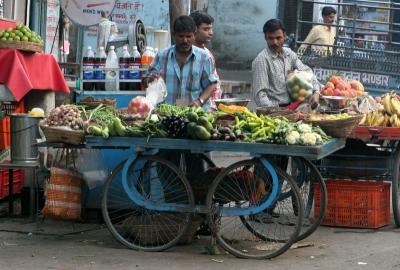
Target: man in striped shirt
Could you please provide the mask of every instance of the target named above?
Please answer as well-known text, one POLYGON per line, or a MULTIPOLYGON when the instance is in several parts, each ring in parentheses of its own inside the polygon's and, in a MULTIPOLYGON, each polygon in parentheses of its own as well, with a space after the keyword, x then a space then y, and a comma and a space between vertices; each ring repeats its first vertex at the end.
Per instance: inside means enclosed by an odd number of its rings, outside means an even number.
MULTIPOLYGON (((283 46, 286 36, 285 29, 281 21, 277 19, 271 19, 264 24, 263 31, 267 45, 265 49, 258 54, 252 64, 253 81, 252 86, 254 100, 257 105, 266 107, 275 106, 286 106, 290 104, 291 100, 286 86, 286 82, 288 74, 296 69, 302 71, 311 70, 309 67, 303 64, 292 50, 283 46)), ((319 96, 316 94, 311 98, 310 103, 314 106, 319 100, 319 96)), ((314 81, 314 89, 318 90, 318 82, 314 81)))
MULTIPOLYGON (((219 80, 219 76, 217 72, 214 55, 211 52, 205 45, 210 42, 213 36, 213 24, 214 20, 211 16, 206 13, 199 11, 193 11, 190 15, 194 20, 196 24, 197 30, 195 36, 195 41, 194 45, 205 50, 211 58, 214 68, 214 72, 215 77, 219 80)), ((220 82, 218 82, 214 91, 210 97, 210 106, 213 111, 217 110, 215 102, 216 99, 221 99, 222 95, 221 87, 220 86, 220 82)))
POLYGON ((149 69, 150 77, 144 79, 145 85, 159 76, 163 78, 166 84, 168 94, 166 100, 167 103, 174 104, 179 103, 184 105, 197 106, 202 106, 206 111, 210 107, 209 99, 216 87, 218 79, 214 74, 214 67, 211 58, 206 51, 193 45, 195 38, 196 26, 194 20, 189 16, 180 16, 175 21, 173 27, 173 37, 175 45, 159 52, 151 64, 149 69))

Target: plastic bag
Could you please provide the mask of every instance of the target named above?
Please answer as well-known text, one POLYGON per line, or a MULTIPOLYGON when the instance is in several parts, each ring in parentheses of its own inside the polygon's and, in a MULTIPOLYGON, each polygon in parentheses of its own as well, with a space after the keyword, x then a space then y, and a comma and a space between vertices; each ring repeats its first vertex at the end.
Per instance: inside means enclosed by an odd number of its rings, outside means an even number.
POLYGON ((150 114, 154 107, 152 104, 146 97, 142 96, 137 96, 130 101, 128 106, 128 110, 130 114, 135 116, 138 118, 145 118, 150 114))
POLYGON ((146 98, 154 107, 158 104, 164 101, 167 95, 167 89, 166 85, 164 81, 160 76, 159 78, 150 83, 147 89, 146 90, 146 98))
POLYGON ((100 150, 86 149, 81 149, 76 161, 76 170, 81 173, 85 182, 89 189, 92 189, 98 186, 103 184, 108 175, 108 173, 106 169, 107 167, 105 163, 105 158, 100 150))
POLYGON ((313 92, 313 85, 314 75, 312 71, 301 71, 295 70, 295 71, 289 74, 288 77, 286 84, 289 92, 293 101, 303 101, 306 99, 311 97, 313 92))

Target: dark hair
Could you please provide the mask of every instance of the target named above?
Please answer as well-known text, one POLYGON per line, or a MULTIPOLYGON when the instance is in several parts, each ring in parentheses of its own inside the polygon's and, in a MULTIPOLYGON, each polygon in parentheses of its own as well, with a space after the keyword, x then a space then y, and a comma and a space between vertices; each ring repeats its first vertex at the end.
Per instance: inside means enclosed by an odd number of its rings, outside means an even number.
POLYGON ((281 31, 286 32, 285 28, 281 20, 277 19, 272 19, 270 20, 269 20, 264 24, 263 29, 264 34, 274 32, 278 30, 283 30, 281 31))
POLYGON ((202 23, 207 24, 212 24, 214 21, 213 17, 212 17, 208 14, 204 12, 200 11, 194 11, 188 16, 192 17, 197 27, 199 27, 202 23))
POLYGON ((328 6, 324 6, 326 7, 323 7, 322 12, 322 16, 327 16, 333 14, 337 14, 336 10, 332 7, 328 6))
POLYGON ((184 15, 182 15, 175 20, 173 26, 173 33, 195 33, 196 31, 196 25, 192 17, 184 15))

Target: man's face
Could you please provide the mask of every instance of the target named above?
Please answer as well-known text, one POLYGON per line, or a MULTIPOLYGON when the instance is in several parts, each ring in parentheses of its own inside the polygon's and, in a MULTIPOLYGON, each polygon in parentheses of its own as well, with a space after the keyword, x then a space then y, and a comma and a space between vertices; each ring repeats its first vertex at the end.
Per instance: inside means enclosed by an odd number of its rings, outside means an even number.
POLYGON ((181 33, 176 33, 173 35, 176 48, 177 51, 180 52, 189 52, 191 49, 195 39, 195 37, 194 33, 188 32, 185 32, 181 33))
POLYGON ((283 30, 279 29, 279 30, 272 32, 268 32, 265 34, 265 38, 270 49, 276 52, 277 53, 281 53, 282 51, 282 50, 286 36, 285 32, 283 30))
POLYGON ((211 24, 202 23, 198 28, 196 34, 195 38, 197 43, 201 44, 205 44, 210 42, 213 36, 213 25, 211 24))
POLYGON ((332 13, 331 14, 324 16, 323 17, 324 23, 327 24, 333 24, 334 20, 335 20, 336 14, 332 13))

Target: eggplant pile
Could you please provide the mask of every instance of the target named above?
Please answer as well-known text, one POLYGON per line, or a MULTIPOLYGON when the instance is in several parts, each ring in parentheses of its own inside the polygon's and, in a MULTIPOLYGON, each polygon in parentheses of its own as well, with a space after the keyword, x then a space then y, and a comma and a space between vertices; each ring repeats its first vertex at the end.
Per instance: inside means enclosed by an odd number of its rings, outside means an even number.
POLYGON ((173 116, 169 116, 165 117, 162 121, 162 124, 169 135, 175 138, 185 138, 187 135, 187 126, 189 122, 189 121, 182 117, 180 117, 172 115, 173 116))

